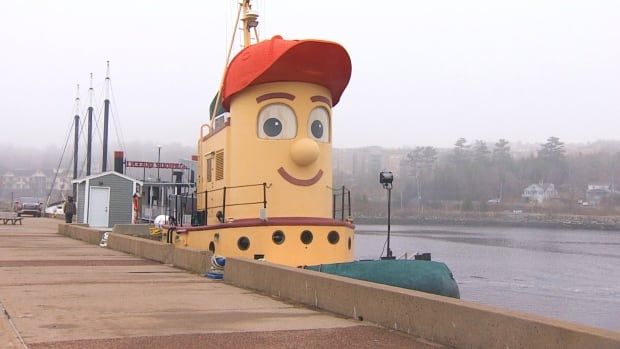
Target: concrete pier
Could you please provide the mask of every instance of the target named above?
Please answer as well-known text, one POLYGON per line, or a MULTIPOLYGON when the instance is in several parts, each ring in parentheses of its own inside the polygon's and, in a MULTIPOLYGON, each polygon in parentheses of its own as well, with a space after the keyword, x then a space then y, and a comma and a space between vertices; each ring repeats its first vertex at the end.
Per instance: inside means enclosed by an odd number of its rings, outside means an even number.
MULTIPOLYGON (((440 348, 444 347, 405 334, 296 304, 286 302, 194 274, 163 264, 69 238, 58 234, 58 220, 26 217, 23 226, 0 225, 0 348, 208 348, 311 348, 334 347, 377 348, 440 348)), ((183 255, 172 258, 193 268, 183 255)))

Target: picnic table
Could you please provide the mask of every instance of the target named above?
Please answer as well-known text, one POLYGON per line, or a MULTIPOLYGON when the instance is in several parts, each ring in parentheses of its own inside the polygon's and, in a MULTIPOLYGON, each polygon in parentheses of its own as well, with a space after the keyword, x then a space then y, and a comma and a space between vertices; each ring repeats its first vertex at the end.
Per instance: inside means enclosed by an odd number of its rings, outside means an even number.
POLYGON ((9 222, 14 225, 18 222, 22 225, 22 220, 23 218, 18 216, 17 213, 13 212, 0 212, 0 220, 5 225, 9 223, 9 222))

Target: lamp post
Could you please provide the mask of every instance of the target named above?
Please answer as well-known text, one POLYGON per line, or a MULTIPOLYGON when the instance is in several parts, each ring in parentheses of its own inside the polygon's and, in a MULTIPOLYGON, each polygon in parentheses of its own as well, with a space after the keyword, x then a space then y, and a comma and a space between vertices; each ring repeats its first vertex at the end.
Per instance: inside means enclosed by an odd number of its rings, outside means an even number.
POLYGON ((157 145, 158 151, 158 155, 157 172, 157 181, 160 182, 160 166, 161 154, 161 150, 162 146, 161 145, 157 145))
POLYGON ((392 184, 393 180, 393 173, 389 171, 380 172, 380 183, 382 184, 383 188, 387 190, 388 194, 388 209, 387 216, 388 214, 387 225, 387 252, 385 257, 381 257, 381 259, 395 259, 392 253, 390 246, 390 234, 391 226, 390 222, 391 218, 391 213, 390 209, 392 184))

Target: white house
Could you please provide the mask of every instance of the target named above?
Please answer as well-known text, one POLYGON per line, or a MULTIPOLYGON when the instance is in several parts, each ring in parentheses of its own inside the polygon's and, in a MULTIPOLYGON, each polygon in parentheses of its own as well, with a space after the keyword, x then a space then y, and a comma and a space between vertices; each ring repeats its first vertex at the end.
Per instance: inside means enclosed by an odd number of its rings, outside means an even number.
POLYGON ((525 188, 522 195, 522 198, 529 202, 536 202, 542 204, 546 200, 558 197, 558 193, 553 184, 551 183, 541 183, 536 184, 532 184, 525 188))
POLYGON ((613 186, 609 184, 588 184, 586 194, 586 200, 588 204, 592 205, 597 206, 605 199, 610 197, 614 193, 613 186))

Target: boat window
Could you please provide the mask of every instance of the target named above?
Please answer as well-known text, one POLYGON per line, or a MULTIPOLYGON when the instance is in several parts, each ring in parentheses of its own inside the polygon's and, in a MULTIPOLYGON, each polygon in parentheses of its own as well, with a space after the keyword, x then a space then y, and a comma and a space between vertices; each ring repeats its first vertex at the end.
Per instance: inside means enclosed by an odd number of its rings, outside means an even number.
POLYGON ((301 238, 302 243, 306 244, 310 244, 311 243, 313 239, 313 235, 311 231, 307 230, 304 230, 301 234, 300 238, 301 238))
POLYGON ((283 243, 285 239, 285 234, 280 230, 276 230, 272 235, 272 240, 275 244, 279 245, 283 243))
POLYGON ((257 129, 258 131, 258 137, 264 139, 292 139, 296 137, 297 131, 297 120, 294 111, 287 105, 279 103, 275 103, 266 106, 259 112, 257 129))
POLYGON ((248 249, 250 245, 250 241, 248 237, 243 236, 238 239, 238 248, 241 250, 246 250, 248 249))
POLYGON ((330 140, 330 120, 329 113, 326 108, 322 107, 317 107, 312 110, 309 117, 308 122, 308 132, 310 137, 315 140, 321 142, 328 143, 330 140))
POLYGON ((337 244, 339 241, 339 233, 336 231, 330 231, 328 234, 327 238, 330 244, 337 244))
POLYGON ((224 150, 220 150, 215 153, 216 160, 215 179, 216 181, 225 179, 224 178, 224 150))

